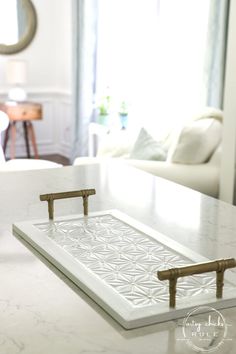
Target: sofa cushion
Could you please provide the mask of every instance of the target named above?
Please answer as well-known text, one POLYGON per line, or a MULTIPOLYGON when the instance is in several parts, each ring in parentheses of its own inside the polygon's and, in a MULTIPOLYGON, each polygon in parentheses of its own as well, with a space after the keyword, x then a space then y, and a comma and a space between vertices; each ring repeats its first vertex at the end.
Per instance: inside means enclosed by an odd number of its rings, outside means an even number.
POLYGON ((176 142, 173 143, 168 154, 168 161, 185 164, 198 164, 207 162, 219 144, 221 140, 222 132, 222 125, 220 121, 216 119, 212 118, 203 118, 194 121, 185 126, 182 130, 176 142))
POLYGON ((152 160, 165 161, 166 159, 167 153, 163 147, 161 142, 156 141, 143 127, 141 130, 130 154, 130 158, 132 159, 143 160, 152 160))
POLYGON ((106 134, 102 137, 101 141, 98 142, 98 146, 97 157, 119 157, 128 158, 133 146, 136 136, 134 136, 129 133, 125 130, 122 130, 118 131, 111 131, 110 133, 106 134))

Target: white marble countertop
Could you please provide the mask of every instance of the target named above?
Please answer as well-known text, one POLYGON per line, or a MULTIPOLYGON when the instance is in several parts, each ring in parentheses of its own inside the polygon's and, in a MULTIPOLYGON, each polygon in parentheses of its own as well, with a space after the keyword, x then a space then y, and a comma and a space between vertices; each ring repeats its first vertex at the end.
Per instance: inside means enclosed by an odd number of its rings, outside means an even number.
MULTIPOLYGON (((122 168, 118 163, 110 166, 65 167, 61 169, 21 172, 5 172, 0 174, 0 354, 55 354, 102 353, 114 354, 119 353, 195 353, 182 339, 182 320, 168 322, 126 331, 98 306, 60 273, 41 260, 13 236, 11 230, 12 222, 43 218, 47 217, 47 204, 39 201, 39 194, 86 188, 95 188, 97 192, 96 196, 90 197, 89 210, 96 211, 116 208, 172 238, 209 259, 235 257, 236 253, 236 208, 232 206, 188 189, 152 176, 132 168, 122 168)), ((236 308, 220 310, 229 325, 227 336, 229 340, 225 341, 216 353, 234 353, 236 340, 236 308)), ((55 201, 55 214, 60 215, 82 213, 82 202, 78 199, 55 201)))

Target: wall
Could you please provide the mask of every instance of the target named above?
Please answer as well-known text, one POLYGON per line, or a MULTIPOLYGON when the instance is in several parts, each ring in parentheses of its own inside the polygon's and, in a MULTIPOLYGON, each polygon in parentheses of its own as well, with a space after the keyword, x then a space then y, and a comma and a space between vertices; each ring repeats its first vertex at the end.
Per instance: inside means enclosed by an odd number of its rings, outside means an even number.
POLYGON ((235 180, 236 145, 236 76, 235 72, 236 54, 236 0, 230 0, 230 10, 229 23, 227 47, 226 74, 225 80, 224 101, 224 122, 223 131, 222 154, 220 181, 220 199, 226 202, 235 204, 236 200, 234 200, 235 188, 236 183, 235 180))
MULTIPOLYGON (((59 153, 69 156, 70 152, 70 141, 69 132, 70 128, 71 96, 71 58, 72 54, 71 45, 71 0, 33 0, 37 15, 38 25, 36 34, 32 42, 26 49, 19 53, 10 56, 0 55, 0 96, 1 100, 5 100, 8 88, 5 78, 5 64, 8 59, 23 59, 28 61, 28 79, 25 87, 28 93, 29 100, 43 103, 44 114, 43 120, 35 123, 36 135, 40 154, 59 153)), ((25 156, 25 149, 21 127, 18 128, 17 156, 25 156)))

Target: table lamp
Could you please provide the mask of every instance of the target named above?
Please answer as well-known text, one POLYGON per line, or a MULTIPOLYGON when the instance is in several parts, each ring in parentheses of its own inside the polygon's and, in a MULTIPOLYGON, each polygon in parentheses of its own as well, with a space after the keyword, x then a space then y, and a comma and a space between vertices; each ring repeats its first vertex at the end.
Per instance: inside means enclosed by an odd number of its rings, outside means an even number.
POLYGON ((7 62, 6 73, 6 79, 8 84, 12 85, 8 93, 8 99, 12 101, 21 102, 26 101, 27 97, 27 95, 25 89, 21 86, 26 83, 27 69, 27 64, 25 60, 10 60, 7 62))

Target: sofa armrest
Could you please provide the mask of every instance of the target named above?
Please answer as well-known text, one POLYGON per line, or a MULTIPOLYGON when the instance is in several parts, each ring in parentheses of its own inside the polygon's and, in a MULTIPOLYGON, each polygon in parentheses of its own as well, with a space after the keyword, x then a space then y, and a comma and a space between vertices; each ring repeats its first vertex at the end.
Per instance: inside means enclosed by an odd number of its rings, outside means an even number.
POLYGON ((129 165, 135 167, 159 177, 167 179, 171 181, 185 186, 195 190, 213 197, 218 197, 219 189, 219 176, 220 170, 218 164, 210 163, 210 162, 202 164, 194 165, 187 165, 161 161, 134 160, 130 159, 111 158, 107 158, 101 157, 102 158, 92 157, 80 157, 76 158, 73 164, 75 166, 95 164, 106 163, 110 161, 116 161, 120 163, 124 163, 129 165))
POLYGON ((124 162, 126 163, 147 172, 152 174, 169 180, 193 189, 200 192, 214 197, 218 197, 219 189, 219 177, 220 169, 218 164, 211 163, 207 163, 194 165, 180 164, 168 162, 160 161, 154 161, 134 160, 128 159, 124 162))

